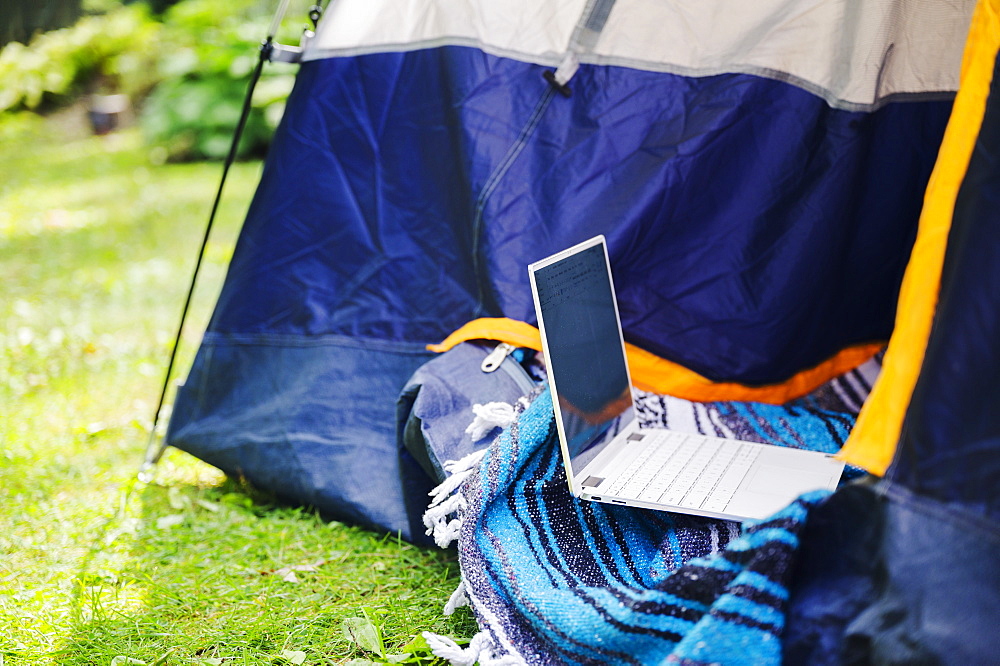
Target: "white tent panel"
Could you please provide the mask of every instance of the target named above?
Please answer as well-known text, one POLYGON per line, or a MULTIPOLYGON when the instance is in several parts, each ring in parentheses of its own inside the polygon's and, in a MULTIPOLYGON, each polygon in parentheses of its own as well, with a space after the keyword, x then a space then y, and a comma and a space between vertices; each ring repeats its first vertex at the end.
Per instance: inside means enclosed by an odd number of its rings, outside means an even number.
POLYGON ((594 61, 677 72, 696 76, 738 71, 791 80, 813 90, 837 106, 869 106, 892 94, 954 91, 957 87, 961 58, 974 1, 966 0, 950 3, 897 0, 836 1, 826 0, 756 0, 750 3, 727 0, 672 1, 618 0, 596 47, 594 61))
POLYGON ((410 50, 448 44, 475 46, 487 52, 542 63, 556 63, 566 51, 574 28, 584 10, 585 0, 337 0, 328 9, 305 59, 313 59, 330 55, 410 50))
POLYGON ((569 50, 576 50, 579 62, 617 65, 696 76, 733 72, 749 73, 790 81, 817 93, 836 107, 866 109, 893 95, 947 92, 956 90, 961 57, 974 0, 945 3, 914 0, 757 0, 748 3, 729 0, 552 0, 339 0, 332 4, 306 54, 306 59, 389 51, 406 51, 449 44, 473 46, 490 53, 556 66, 569 50), (601 5, 614 5, 593 50, 572 42, 573 32, 585 15, 601 5))

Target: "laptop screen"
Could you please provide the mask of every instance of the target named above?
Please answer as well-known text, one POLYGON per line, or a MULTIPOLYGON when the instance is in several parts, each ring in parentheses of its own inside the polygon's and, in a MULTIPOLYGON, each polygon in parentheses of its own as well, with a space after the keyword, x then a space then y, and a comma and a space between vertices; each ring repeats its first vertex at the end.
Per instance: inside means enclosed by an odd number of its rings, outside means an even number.
POLYGON ((545 346, 547 369, 554 399, 558 401, 557 415, 560 419, 571 458, 575 458, 603 435, 614 421, 632 405, 629 378, 622 343, 616 305, 603 238, 599 237, 531 267, 536 293, 536 308, 545 346))

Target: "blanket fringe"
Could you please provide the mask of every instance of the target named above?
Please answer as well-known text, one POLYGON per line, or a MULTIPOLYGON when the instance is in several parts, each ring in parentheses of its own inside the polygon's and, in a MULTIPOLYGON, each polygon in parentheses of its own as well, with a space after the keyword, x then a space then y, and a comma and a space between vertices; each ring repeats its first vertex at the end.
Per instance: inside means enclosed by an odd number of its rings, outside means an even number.
MULTIPOLYGON (((458 539, 464 511, 467 506, 465 498, 458 490, 465 481, 478 467, 488 449, 483 449, 472 452, 459 460, 445 462, 443 467, 449 476, 429 493, 431 500, 423 516, 423 522, 427 532, 439 547, 446 548, 458 539)), ((463 648, 450 638, 429 632, 424 632, 423 636, 431 650, 437 657, 448 660, 453 666, 472 666, 477 663, 481 666, 525 666, 522 659, 510 656, 495 656, 496 647, 487 631, 480 631, 473 638, 467 648, 463 648)), ((492 402, 485 404, 474 404, 472 408, 475 418, 465 431, 474 442, 484 438, 492 429, 509 427, 517 417, 514 406, 501 402, 492 402)), ((443 610, 445 615, 451 615, 459 607, 469 605, 469 597, 463 580, 449 599, 443 610)))
POLYGON ((457 608, 469 605, 470 601, 467 595, 467 591, 464 581, 461 581, 455 591, 453 592, 445 606, 443 612, 447 616, 452 615, 457 608))
POLYGON ((443 465, 449 475, 443 482, 429 493, 431 500, 423 516, 423 523, 426 529, 426 534, 433 537, 436 544, 441 548, 446 548, 458 538, 461 521, 460 516, 466 505, 464 497, 456 491, 462 483, 477 467, 485 453, 486 449, 474 452, 457 461, 449 461, 443 465))
MULTIPOLYGON (((472 472, 477 468, 487 449, 480 449, 469 454, 457 461, 448 461, 442 466, 449 476, 429 493, 431 500, 423 516, 423 522, 428 536, 432 536, 436 544, 442 548, 446 548, 458 539, 461 522, 460 515, 466 507, 465 499, 457 490, 472 472)), ((491 402, 484 404, 474 404, 472 408, 475 418, 465 431, 475 442, 495 428, 507 428, 514 420, 516 416, 514 406, 501 402, 491 402)))
POLYGON ((515 412, 512 405, 502 402, 491 402, 484 404, 473 404, 472 409, 475 417, 471 424, 466 428, 465 433, 469 435, 474 442, 480 440, 495 428, 506 428, 512 423, 515 417, 515 412))
POLYGON ((477 663, 481 666, 524 666, 525 661, 515 656, 494 656, 495 646, 492 639, 487 631, 481 631, 474 636, 467 648, 463 648, 449 638, 429 632, 423 632, 423 636, 431 650, 437 657, 448 660, 452 666, 472 666, 477 663))

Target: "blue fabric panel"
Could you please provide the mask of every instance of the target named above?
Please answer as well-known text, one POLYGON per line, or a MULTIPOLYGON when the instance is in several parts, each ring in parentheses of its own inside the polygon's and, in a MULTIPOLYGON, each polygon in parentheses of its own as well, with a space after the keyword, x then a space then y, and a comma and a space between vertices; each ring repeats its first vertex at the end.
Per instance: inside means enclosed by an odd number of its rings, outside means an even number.
MULTIPOLYGON (((255 200, 248 214, 210 330, 227 333, 335 334, 426 343, 439 340, 478 313, 476 280, 472 267, 471 201, 461 103, 479 80, 490 80, 489 64, 501 69, 522 69, 516 62, 492 59, 469 49, 464 77, 455 73, 449 59, 436 52, 418 56, 393 54, 303 63, 273 143, 255 200)), ((503 72, 497 72, 493 103, 506 96, 503 72)), ((489 136, 482 137, 478 150, 487 150, 489 136)))
POLYGON ((331 334, 432 343, 478 315, 534 320, 525 264, 600 232, 608 236, 627 339, 715 379, 761 384, 779 381, 830 356, 844 346, 889 337, 901 274, 913 239, 923 191, 950 108, 950 102, 895 102, 871 114, 838 111, 794 85, 744 74, 694 78, 605 66, 583 66, 571 82, 572 97, 556 96, 542 77, 542 68, 460 46, 316 61, 303 64, 210 328, 219 333, 331 334))
POLYGON ((943 502, 957 503, 1000 524, 1000 315, 1000 75, 1000 64, 998 60, 981 130, 958 196, 944 263, 939 303, 921 372, 910 403, 896 457, 886 477, 913 490, 943 502))
POLYGON ((408 514, 403 495, 426 497, 431 481, 416 465, 400 465, 395 436, 395 398, 412 372, 430 357, 430 353, 413 345, 331 338, 307 340, 257 336, 232 337, 208 334, 187 381, 178 394, 167 436, 168 443, 191 453, 233 476, 243 476, 256 486, 271 491, 288 500, 318 508, 328 516, 387 532, 400 532, 404 539, 426 542, 420 520, 425 504, 408 514))
POLYGON ((790 606, 782 639, 784 663, 816 666, 830 664, 970 664, 993 663, 1000 652, 1000 634, 996 630, 996 618, 1000 616, 1000 560, 996 557, 1000 536, 995 525, 970 512, 913 494, 900 487, 884 483, 875 487, 853 486, 839 490, 827 503, 812 511, 800 541, 802 545, 791 591, 790 606))
POLYGON ((533 319, 531 297, 521 265, 600 232, 606 234, 626 339, 713 379, 765 384, 780 381, 852 344, 887 338, 891 332, 899 283, 915 233, 922 195, 951 104, 891 105, 874 114, 835 112, 811 94, 785 83, 738 74, 695 79, 612 68, 587 68, 574 77, 572 99, 554 98, 531 144, 507 172, 506 187, 493 195, 485 216, 491 274, 505 315, 533 319))

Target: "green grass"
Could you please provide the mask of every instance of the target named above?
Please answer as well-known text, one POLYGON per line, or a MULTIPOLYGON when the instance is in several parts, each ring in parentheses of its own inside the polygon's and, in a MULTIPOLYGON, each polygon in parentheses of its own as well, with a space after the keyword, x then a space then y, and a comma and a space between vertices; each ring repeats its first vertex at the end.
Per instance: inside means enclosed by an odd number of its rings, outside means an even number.
MULTIPOLYGON (((98 664, 153 663, 165 655, 169 664, 268 664, 295 663, 318 664, 380 659, 344 634, 345 619, 376 628, 388 652, 398 652, 422 630, 468 637, 476 628, 466 609, 446 618, 440 611, 459 579, 454 554, 428 550, 320 518, 309 511, 277 505, 183 452, 169 450, 150 486, 135 481, 183 299, 221 169, 220 164, 153 165, 136 132, 125 131, 105 137, 87 137, 72 112, 44 120, 26 116, 0 117, 0 421, 0 660, 4 664, 98 664), (288 582, 282 567, 315 565, 288 582)), ((232 170, 177 365, 182 375, 188 367, 220 287, 236 235, 259 176, 260 163, 242 163, 232 170)))

